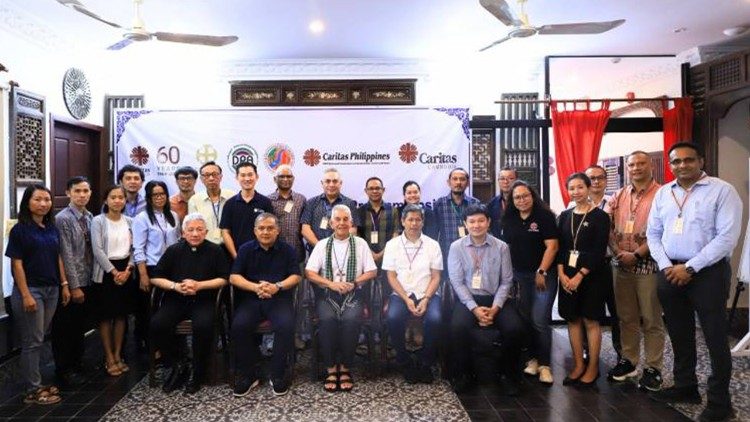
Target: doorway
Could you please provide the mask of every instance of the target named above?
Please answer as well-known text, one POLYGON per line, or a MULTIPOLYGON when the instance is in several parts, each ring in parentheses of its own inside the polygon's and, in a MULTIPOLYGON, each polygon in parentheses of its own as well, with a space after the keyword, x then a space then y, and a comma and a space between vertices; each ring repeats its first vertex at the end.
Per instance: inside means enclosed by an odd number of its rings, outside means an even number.
POLYGON ((101 196, 102 188, 106 183, 106 175, 108 147, 102 139, 103 127, 53 115, 50 118, 50 151, 51 187, 54 211, 57 212, 67 206, 68 199, 65 193, 67 181, 74 176, 84 175, 90 180, 92 193, 88 208, 93 213, 98 215, 101 205, 101 196))

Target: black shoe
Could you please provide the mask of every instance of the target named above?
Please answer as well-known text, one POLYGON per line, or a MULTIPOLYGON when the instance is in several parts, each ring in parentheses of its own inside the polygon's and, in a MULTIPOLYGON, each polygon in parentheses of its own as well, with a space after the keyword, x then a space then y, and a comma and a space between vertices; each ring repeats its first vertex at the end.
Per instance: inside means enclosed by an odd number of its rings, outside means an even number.
POLYGON ((501 388, 504 394, 510 397, 518 397, 521 392, 520 385, 519 381, 507 376, 503 376, 500 381, 501 388))
POLYGON ((562 382, 563 386, 574 386, 578 383, 580 378, 583 374, 583 373, 576 378, 571 378, 570 376, 566 376, 562 382))
POLYGON ((269 382, 273 392, 274 396, 283 396, 287 394, 289 390, 289 386, 285 379, 283 378, 270 379, 269 382))
POLYGON ((638 374, 636 367, 626 359, 623 358, 618 361, 617 365, 608 372, 607 380, 611 381, 622 382, 630 378, 637 376, 638 374))
POLYGON ((576 388, 586 389, 587 388, 594 388, 600 376, 598 372, 596 376, 592 381, 586 382, 582 381, 581 378, 578 379, 575 385, 576 388))
POLYGON ((699 417, 699 421, 704 422, 710 422, 727 421, 733 419, 735 416, 735 412, 731 405, 729 407, 725 407, 713 406, 710 403, 701 413, 699 417))
POLYGON ((249 377, 242 377, 238 376, 235 381, 233 393, 234 397, 243 397, 249 394, 252 389, 258 386, 260 381, 257 376, 249 377))
POLYGON ((661 374, 658 370, 652 367, 649 367, 644 370, 643 374, 638 383, 639 388, 645 389, 649 391, 655 392, 661 390, 662 382, 663 382, 661 374))
POLYGON ((185 394, 194 394, 200 390, 202 383, 202 376, 193 370, 190 373, 189 377, 185 386, 185 394))
POLYGON ((424 384, 430 384, 434 382, 434 378, 431 367, 423 364, 419 364, 416 371, 417 377, 417 382, 424 384))
POLYGON ((696 386, 691 387, 670 387, 650 394, 649 397, 656 401, 666 403, 682 403, 699 404, 703 401, 696 386))
POLYGON ((183 365, 174 365, 165 377, 165 380, 162 388, 163 392, 168 394, 182 387, 184 384, 188 376, 188 370, 187 366, 183 365))
POLYGON ((454 391, 458 394, 465 393, 470 391, 475 388, 476 384, 472 378, 464 374, 465 375, 460 375, 455 378, 451 381, 451 385, 454 391))

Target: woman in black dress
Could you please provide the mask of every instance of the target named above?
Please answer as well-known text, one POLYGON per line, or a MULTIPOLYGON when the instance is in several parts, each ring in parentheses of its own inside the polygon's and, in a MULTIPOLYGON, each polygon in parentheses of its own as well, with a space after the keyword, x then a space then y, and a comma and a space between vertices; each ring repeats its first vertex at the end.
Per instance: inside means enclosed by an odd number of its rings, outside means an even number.
POLYGON ((573 385, 584 387, 594 385, 599 375, 598 370, 599 356, 601 345, 601 331, 598 321, 604 316, 604 288, 601 278, 603 271, 611 270, 604 264, 610 226, 610 220, 608 215, 589 201, 590 179, 583 173, 574 173, 567 178, 566 186, 575 206, 562 212, 558 221, 558 228, 561 236, 557 264, 560 286, 558 293, 558 307, 560 315, 568 322, 569 337, 574 359, 574 367, 562 384, 573 385), (583 356, 583 338, 584 328, 588 339, 590 360, 586 366, 583 356))

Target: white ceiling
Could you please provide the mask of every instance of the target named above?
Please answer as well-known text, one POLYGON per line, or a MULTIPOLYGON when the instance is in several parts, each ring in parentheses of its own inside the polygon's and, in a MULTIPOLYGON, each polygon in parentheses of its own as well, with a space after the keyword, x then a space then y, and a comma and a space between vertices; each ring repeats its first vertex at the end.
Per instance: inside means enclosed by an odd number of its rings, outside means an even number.
MULTIPOLYGON (((480 6, 477 0, 144 0, 143 15, 148 30, 216 35, 237 35, 240 41, 222 48, 202 47, 190 50, 222 61, 242 61, 263 59, 372 58, 450 60, 484 55, 500 60, 534 60, 546 55, 565 54, 675 54, 693 47, 728 39, 722 33, 723 28, 750 23, 750 0, 528 0, 527 11, 533 25, 626 18, 626 24, 602 35, 558 36, 547 35, 509 41, 483 53, 476 52, 479 48, 506 34, 508 29, 480 6), (326 30, 316 37, 308 29, 309 22, 317 17, 326 23, 326 30), (673 33, 674 28, 686 27, 685 32, 673 33)), ((119 40, 120 31, 65 7, 52 0, 0 0, 48 28, 51 34, 82 52, 97 53, 119 40)), ((91 10, 109 20, 128 26, 132 18, 132 2, 128 0, 79 0, 91 10)), ((143 47, 131 46, 117 53, 126 54, 128 50, 143 47)), ((177 51, 185 47, 166 44, 177 51)))

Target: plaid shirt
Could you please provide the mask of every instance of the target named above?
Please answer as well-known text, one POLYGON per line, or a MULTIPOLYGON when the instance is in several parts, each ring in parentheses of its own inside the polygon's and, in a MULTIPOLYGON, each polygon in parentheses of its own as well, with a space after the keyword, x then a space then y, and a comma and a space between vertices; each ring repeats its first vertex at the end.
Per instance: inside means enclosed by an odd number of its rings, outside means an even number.
POLYGON ((290 191, 292 197, 288 198, 281 197, 278 190, 267 196, 272 202, 273 210, 279 221, 280 229, 280 238, 294 248, 297 255, 297 262, 303 262, 305 258, 305 250, 303 244, 301 233, 301 225, 300 220, 306 203, 306 199, 303 195, 296 192, 290 191), (291 210, 286 211, 287 203, 291 203, 291 210))
POLYGON ((357 209, 358 218, 361 224, 358 228, 358 236, 366 240, 370 248, 374 252, 380 252, 384 249, 387 242, 394 237, 394 233, 399 233, 399 209, 394 207, 390 204, 382 203, 380 210, 376 215, 373 211, 369 201, 357 209), (377 223, 378 243, 372 243, 371 234, 375 229, 374 224, 377 223))
MULTIPOLYGON (((359 226, 360 224, 356 210, 358 204, 353 200, 341 194, 331 204, 326 198, 325 194, 324 193, 307 200, 301 216, 300 223, 309 225, 319 241, 324 239, 332 235, 333 231, 329 226, 323 230, 320 226, 324 216, 330 220, 332 207, 336 205, 343 204, 349 207, 352 213, 353 223, 354 226, 359 226)), ((308 249, 313 249, 308 244, 308 249)))
POLYGON ((463 213, 468 205, 481 203, 478 199, 465 195, 461 204, 458 207, 453 200, 451 194, 436 199, 433 206, 437 222, 438 230, 438 240, 446 262, 451 243, 460 238, 458 228, 463 226, 463 213))
POLYGON ((55 223, 60 235, 60 253, 64 266, 66 276, 71 290, 77 288, 89 286, 91 282, 93 259, 90 232, 93 215, 87 210, 83 213, 71 206, 67 206, 55 216, 55 223))

